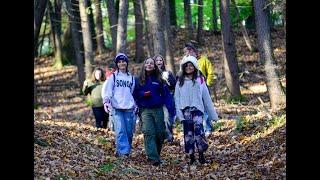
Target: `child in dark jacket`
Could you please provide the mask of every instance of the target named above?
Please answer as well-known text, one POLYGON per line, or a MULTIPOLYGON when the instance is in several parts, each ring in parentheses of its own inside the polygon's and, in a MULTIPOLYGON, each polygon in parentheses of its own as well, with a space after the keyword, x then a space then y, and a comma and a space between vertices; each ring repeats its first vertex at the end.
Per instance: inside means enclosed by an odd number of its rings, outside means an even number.
MULTIPOLYGON (((161 72, 162 73, 162 77, 165 81, 169 88, 171 95, 173 96, 176 83, 175 77, 174 76, 172 72, 168 70, 166 70, 165 61, 164 57, 159 54, 158 54, 154 56, 154 57, 157 66, 161 72)), ((164 111, 164 118, 166 130, 165 131, 165 141, 172 142, 173 142, 174 137, 173 136, 173 127, 175 114, 170 114, 170 117, 167 109, 164 105, 163 107, 164 111)))
POLYGON ((154 165, 160 165, 160 155, 163 143, 164 143, 165 128, 163 107, 164 103, 170 114, 173 114, 174 112, 173 100, 166 82, 162 79, 160 70, 156 65, 154 58, 148 57, 144 62, 140 76, 135 78, 135 87, 133 95, 136 101, 139 108, 139 116, 142 122, 142 127, 144 138, 145 150, 149 161, 154 165))

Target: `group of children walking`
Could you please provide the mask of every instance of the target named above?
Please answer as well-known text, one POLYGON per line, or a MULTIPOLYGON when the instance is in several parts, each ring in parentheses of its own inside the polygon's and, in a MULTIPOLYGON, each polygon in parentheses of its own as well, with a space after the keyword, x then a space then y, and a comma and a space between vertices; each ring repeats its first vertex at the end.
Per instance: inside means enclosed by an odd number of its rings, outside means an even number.
POLYGON ((91 97, 98 97, 94 99, 101 102, 92 107, 96 121, 96 127, 100 127, 105 128, 108 121, 107 117, 111 114, 116 138, 116 144, 119 156, 126 158, 129 157, 137 117, 138 115, 144 138, 145 151, 149 162, 153 165, 160 165, 160 160, 161 150, 165 141, 173 141, 173 136, 172 129, 175 115, 179 120, 183 127, 185 152, 190 155, 190 160, 189 164, 194 164, 195 160, 195 147, 197 147, 199 155, 199 161, 202 165, 206 162, 203 153, 209 148, 206 139, 202 119, 205 111, 207 112, 210 120, 217 120, 218 118, 213 104, 204 78, 200 72, 197 60, 194 56, 185 56, 180 64, 180 76, 176 79, 173 74, 165 69, 165 59, 160 55, 146 58, 142 64, 142 69, 139 76, 133 77, 128 71, 129 60, 125 54, 119 53, 115 58, 115 63, 116 69, 106 81, 104 72, 101 68, 97 68, 94 72, 92 83, 85 82, 83 89, 85 94, 91 93, 91 97))

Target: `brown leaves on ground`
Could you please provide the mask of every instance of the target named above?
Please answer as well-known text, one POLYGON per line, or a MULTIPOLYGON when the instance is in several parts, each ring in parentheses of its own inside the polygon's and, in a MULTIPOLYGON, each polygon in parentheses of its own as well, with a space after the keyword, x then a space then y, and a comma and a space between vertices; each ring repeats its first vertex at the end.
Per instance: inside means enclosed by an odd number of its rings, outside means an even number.
MULTIPOLYGON (((241 92, 246 98, 246 102, 229 104, 222 99, 224 83, 221 61, 219 57, 221 53, 220 37, 207 37, 208 42, 214 42, 215 46, 211 49, 204 49, 203 52, 215 52, 212 54, 208 53, 210 60, 214 59, 213 63, 215 68, 218 101, 214 103, 220 119, 213 123, 215 130, 207 139, 209 143, 209 149, 205 152, 206 164, 188 165, 189 157, 185 154, 182 139, 181 125, 176 123, 174 129, 174 143, 165 142, 161 155, 162 163, 158 166, 153 166, 147 162, 142 134, 135 134, 129 159, 118 157, 115 142, 115 134, 108 129, 95 129, 95 122, 91 108, 85 103, 86 97, 79 95, 79 86, 77 80, 77 68, 73 66, 66 66, 60 70, 52 68, 54 61, 51 57, 35 58, 35 82, 37 89, 37 95, 40 108, 34 111, 34 179, 286 179, 286 107, 279 107, 279 109, 269 110, 264 107, 268 105, 269 101, 263 80, 264 76, 261 65, 256 61, 257 54, 251 54, 240 48, 244 46, 236 39, 239 56, 239 64, 244 73, 240 76, 241 92), (264 102, 263 106, 258 99, 258 96, 264 102)), ((285 84, 285 41, 274 38, 275 57, 280 67, 280 74, 285 84)), ((176 57, 180 57, 179 48, 182 47, 175 43, 176 57)), ((130 67, 136 70, 141 65, 130 62, 130 67)), ((283 37, 276 33, 274 36, 283 37)), ((101 63, 97 59, 95 63, 101 63)))

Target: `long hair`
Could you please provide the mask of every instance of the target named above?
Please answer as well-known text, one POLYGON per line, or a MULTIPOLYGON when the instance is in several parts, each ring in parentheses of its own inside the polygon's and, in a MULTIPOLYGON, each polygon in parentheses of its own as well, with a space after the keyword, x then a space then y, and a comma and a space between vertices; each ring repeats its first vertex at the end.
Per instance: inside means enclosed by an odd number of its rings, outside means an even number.
POLYGON ((152 74, 154 73, 156 76, 159 83, 160 87, 162 87, 163 79, 162 81, 162 76, 160 71, 156 64, 155 59, 152 57, 147 57, 142 64, 142 67, 140 75, 140 85, 144 85, 146 81, 146 73, 145 66, 146 60, 151 59, 153 60, 155 68, 154 69, 151 73, 152 74))
POLYGON ((165 66, 166 62, 163 56, 159 54, 157 54, 153 57, 155 61, 157 57, 160 57, 162 59, 163 63, 161 69, 162 71, 166 71, 166 67, 165 66))
POLYGON ((91 76, 91 81, 95 83, 95 82, 99 81, 99 79, 98 81, 95 77, 95 72, 97 71, 101 71, 101 76, 100 81, 101 81, 105 81, 106 80, 105 71, 104 72, 103 68, 99 67, 96 67, 93 72, 91 76))
MULTIPOLYGON (((182 74, 183 75, 179 76, 179 86, 182 87, 184 83, 184 79, 186 75, 187 77, 187 74, 185 70, 187 66, 188 62, 186 62, 186 63, 182 65, 182 74)), ((197 80, 198 75, 196 68, 192 75, 193 86, 195 83, 196 78, 197 80)))

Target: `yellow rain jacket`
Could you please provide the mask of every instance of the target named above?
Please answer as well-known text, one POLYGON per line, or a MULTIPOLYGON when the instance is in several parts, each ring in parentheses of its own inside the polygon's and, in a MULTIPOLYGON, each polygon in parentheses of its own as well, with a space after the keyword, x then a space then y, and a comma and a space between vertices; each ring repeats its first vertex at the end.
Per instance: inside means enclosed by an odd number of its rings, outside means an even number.
POLYGON ((198 59, 198 63, 199 69, 205 77, 207 86, 210 87, 213 85, 214 78, 214 74, 213 67, 210 61, 207 57, 205 57, 198 54, 198 58, 199 56, 201 57, 198 59))

